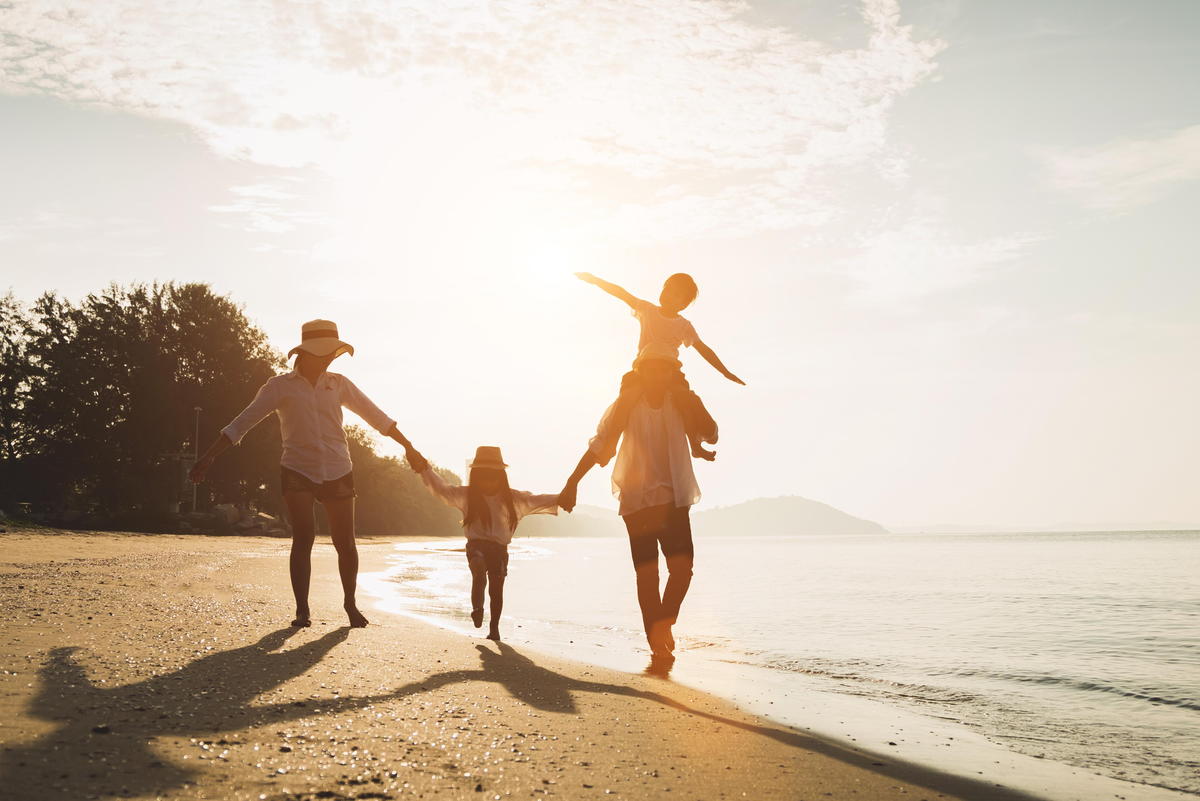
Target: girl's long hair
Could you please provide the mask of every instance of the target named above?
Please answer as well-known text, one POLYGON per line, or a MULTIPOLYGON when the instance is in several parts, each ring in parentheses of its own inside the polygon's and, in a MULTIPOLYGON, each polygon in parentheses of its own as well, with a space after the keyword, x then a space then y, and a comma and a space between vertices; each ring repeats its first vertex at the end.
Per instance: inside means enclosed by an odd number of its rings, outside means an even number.
MULTIPOLYGON (((470 471, 468 482, 467 503, 467 509, 463 519, 463 525, 464 529, 470 528, 473 522, 479 521, 485 528, 491 525, 491 515, 489 506, 482 492, 476 485, 476 475, 478 470, 496 468, 475 468, 470 471)), ((511 531, 516 529, 517 517, 506 471, 500 468, 501 484, 499 492, 500 497, 508 516, 508 525, 511 531)))

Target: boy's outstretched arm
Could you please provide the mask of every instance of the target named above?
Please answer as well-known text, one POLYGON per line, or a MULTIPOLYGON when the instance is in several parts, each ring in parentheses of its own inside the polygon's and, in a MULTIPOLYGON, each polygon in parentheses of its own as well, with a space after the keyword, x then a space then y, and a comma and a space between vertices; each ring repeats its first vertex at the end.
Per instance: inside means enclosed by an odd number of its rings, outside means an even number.
POLYGON ((701 341, 697 340, 694 346, 697 352, 719 372, 728 379, 741 385, 745 385, 745 382, 728 370, 714 351, 701 341))
POLYGON ((579 279, 596 286, 613 296, 633 307, 638 299, 622 287, 618 285, 599 278, 591 273, 583 272, 574 273, 579 279))

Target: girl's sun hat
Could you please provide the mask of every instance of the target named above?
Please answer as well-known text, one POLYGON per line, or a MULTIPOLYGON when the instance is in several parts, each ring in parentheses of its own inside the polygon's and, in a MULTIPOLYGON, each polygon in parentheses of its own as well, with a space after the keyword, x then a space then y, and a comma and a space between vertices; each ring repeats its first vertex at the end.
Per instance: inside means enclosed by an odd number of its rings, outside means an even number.
POLYGON ((500 448, 496 446, 478 446, 474 460, 468 466, 469 469, 485 468, 488 469, 505 469, 508 465, 503 462, 500 448))
POLYGON ((354 347, 340 340, 336 324, 332 321, 318 319, 303 323, 302 330, 301 343, 288 352, 288 358, 302 350, 317 357, 338 356, 344 353, 354 354, 354 347))

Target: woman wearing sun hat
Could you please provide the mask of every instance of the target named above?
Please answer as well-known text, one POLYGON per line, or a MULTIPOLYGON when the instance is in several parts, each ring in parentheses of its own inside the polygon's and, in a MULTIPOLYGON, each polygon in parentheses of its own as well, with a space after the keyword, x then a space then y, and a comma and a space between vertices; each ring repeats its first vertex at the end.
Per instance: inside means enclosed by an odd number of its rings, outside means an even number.
POLYGON ((354 535, 354 497, 353 468, 342 422, 342 406, 351 410, 378 431, 410 449, 410 443, 399 431, 394 420, 385 414, 345 376, 326 371, 330 363, 345 352, 353 356, 354 348, 340 339, 335 322, 316 319, 302 324, 301 343, 287 353, 297 357, 291 372, 268 379, 250 404, 225 428, 192 469, 191 481, 201 482, 217 456, 232 445, 238 444, 247 432, 273 412, 278 415, 282 438, 281 475, 282 491, 293 533, 289 567, 296 606, 295 627, 312 625, 308 601, 311 567, 311 550, 315 536, 314 504, 319 501, 326 509, 344 593, 344 607, 352 627, 363 627, 368 621, 357 608, 355 598, 358 558, 354 535))
POLYGON ((527 515, 540 513, 557 514, 558 494, 534 494, 510 488, 501 449, 495 446, 480 446, 468 468, 468 486, 450 486, 432 469, 422 455, 409 446, 408 451, 409 463, 434 495, 461 512, 468 564, 472 575, 471 601, 472 607, 471 617, 476 629, 482 626, 484 592, 487 588, 490 601, 489 639, 500 641, 499 622, 503 606, 503 592, 508 563, 508 546, 521 519, 527 515))

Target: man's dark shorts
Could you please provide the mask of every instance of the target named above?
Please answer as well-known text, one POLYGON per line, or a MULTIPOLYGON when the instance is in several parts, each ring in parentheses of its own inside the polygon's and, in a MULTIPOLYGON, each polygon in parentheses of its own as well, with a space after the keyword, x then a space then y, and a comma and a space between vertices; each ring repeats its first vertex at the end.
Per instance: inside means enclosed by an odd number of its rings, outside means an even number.
POLYGON ((690 563, 694 556, 694 548, 690 523, 690 507, 676 507, 672 504, 643 509, 623 517, 629 537, 631 553, 635 568, 648 563, 657 563, 659 548, 668 560, 678 557, 686 557, 690 563))
POLYGON ((281 490, 285 495, 290 492, 305 492, 310 493, 319 501, 323 503, 330 501, 356 497, 352 471, 339 478, 321 483, 317 483, 305 476, 286 467, 281 467, 281 490))
POLYGON ((491 540, 472 538, 467 540, 466 553, 469 565, 473 573, 483 571, 492 576, 506 577, 509 559, 508 546, 491 540))

